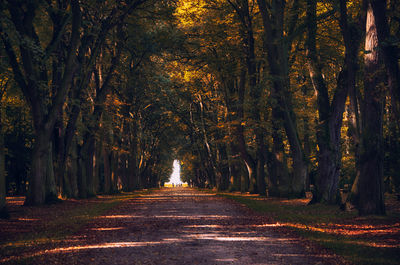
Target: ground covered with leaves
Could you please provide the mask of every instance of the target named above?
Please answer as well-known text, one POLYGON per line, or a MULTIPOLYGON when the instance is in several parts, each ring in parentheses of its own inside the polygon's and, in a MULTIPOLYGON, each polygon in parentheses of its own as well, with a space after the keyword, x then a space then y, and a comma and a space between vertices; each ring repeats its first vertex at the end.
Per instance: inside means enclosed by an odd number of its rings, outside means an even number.
POLYGON ((343 257, 348 261, 354 264, 399 264, 400 258, 400 204, 395 195, 387 194, 386 202, 387 216, 370 216, 360 217, 355 210, 348 212, 340 210, 338 206, 331 206, 319 204, 313 205, 307 205, 311 198, 305 199, 292 199, 292 200, 272 198, 264 198, 254 195, 235 193, 223 193, 221 195, 232 199, 246 205, 254 211, 274 219, 277 225, 291 229, 304 238, 320 245, 330 250, 343 257))
POLYGON ((0 220, 0 262, 10 264, 192 264, 346 264, 344 260, 336 255, 299 236, 290 229, 277 223, 275 219, 264 214, 260 214, 231 199, 223 198, 213 193, 206 193, 187 188, 165 188, 145 194, 127 194, 116 196, 108 196, 87 200, 68 200, 61 204, 39 207, 21 207, 22 198, 14 198, 10 200, 11 220, 0 220))

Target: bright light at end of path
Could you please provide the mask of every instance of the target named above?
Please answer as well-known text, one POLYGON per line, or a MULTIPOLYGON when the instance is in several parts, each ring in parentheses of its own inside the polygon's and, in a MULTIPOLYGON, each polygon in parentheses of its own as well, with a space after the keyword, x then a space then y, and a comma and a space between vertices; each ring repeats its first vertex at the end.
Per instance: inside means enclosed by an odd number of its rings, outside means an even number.
POLYGON ((180 176, 180 164, 178 160, 174 160, 173 167, 173 173, 171 174, 169 182, 165 184, 172 184, 177 185, 182 184, 182 182, 180 176))

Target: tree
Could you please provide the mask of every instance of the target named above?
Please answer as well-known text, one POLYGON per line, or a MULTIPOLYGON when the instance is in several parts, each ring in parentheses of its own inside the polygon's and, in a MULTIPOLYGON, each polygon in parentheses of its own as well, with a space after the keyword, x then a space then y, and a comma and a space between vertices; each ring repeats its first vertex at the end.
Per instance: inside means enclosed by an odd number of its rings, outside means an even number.
POLYGON ((271 98, 274 102, 272 112, 274 125, 274 147, 279 148, 274 150, 275 157, 279 159, 272 161, 276 163, 274 173, 281 172, 280 176, 284 183, 288 183, 285 170, 278 170, 284 162, 283 158, 282 139, 278 131, 281 123, 283 124, 290 147, 293 164, 293 176, 289 183, 290 187, 284 195, 305 196, 305 188, 308 173, 307 158, 305 157, 298 131, 295 112, 294 113, 291 99, 289 73, 290 67, 289 56, 293 39, 298 34, 296 26, 300 10, 298 1, 293 1, 291 8, 291 13, 285 17, 285 13, 286 1, 271 1, 270 3, 264 0, 257 0, 263 22, 264 38, 266 50, 266 61, 268 62, 269 74, 272 78, 271 98), (288 23, 284 22, 288 19, 288 23))
POLYGON ((338 76, 337 84, 331 100, 329 96, 328 87, 323 77, 322 68, 322 64, 319 59, 316 43, 317 25, 317 1, 309 0, 307 3, 307 16, 308 34, 306 43, 307 49, 307 57, 310 76, 314 89, 317 93, 317 99, 319 122, 317 129, 318 155, 318 170, 313 197, 313 202, 319 202, 323 201, 332 204, 338 203, 338 187, 341 164, 341 130, 346 99, 350 89, 354 91, 356 71, 358 67, 357 62, 357 55, 361 38, 351 21, 348 20, 348 14, 346 5, 346 1, 339 1, 340 11, 340 17, 339 22, 341 29, 345 50, 344 64, 341 71, 338 76))
POLYGON ((384 197, 383 174, 383 106, 385 89, 384 82, 384 74, 382 52, 379 48, 379 40, 377 31, 379 20, 375 20, 375 14, 370 1, 368 4, 366 24, 365 49, 364 61, 365 67, 363 108, 362 119, 362 136, 360 160, 359 195, 358 207, 360 215, 377 214, 381 215, 385 213, 384 197))
POLYGON ((2 76, 0 87, 0 218, 6 217, 10 216, 9 215, 6 208, 6 183, 5 160, 5 156, 4 135, 4 129, 3 127, 5 115, 3 105, 3 96, 5 92, 7 86, 8 80, 4 80, 2 76))
MULTIPOLYGON (((41 204, 48 200, 52 200, 57 197, 52 169, 52 152, 50 140, 56 120, 65 100, 74 73, 76 53, 79 43, 79 34, 81 18, 79 1, 71 0, 70 9, 61 19, 61 26, 54 23, 52 39, 44 50, 34 20, 40 11, 39 6, 43 3, 18 1, 7 1, 7 8, 10 15, 10 25, 4 25, 8 22, 2 21, 0 30, 5 49, 16 80, 30 106, 35 130, 35 143, 34 147, 31 174, 26 204, 41 204), (64 35, 67 34, 70 41, 62 76, 58 83, 49 86, 49 76, 47 70, 49 60, 64 35), (67 26, 71 20, 71 30, 69 35, 67 32, 67 26)), ((48 2, 48 11, 50 18, 55 10, 52 3, 48 2)), ((8 17, 3 9, 2 9, 2 17, 8 17)))

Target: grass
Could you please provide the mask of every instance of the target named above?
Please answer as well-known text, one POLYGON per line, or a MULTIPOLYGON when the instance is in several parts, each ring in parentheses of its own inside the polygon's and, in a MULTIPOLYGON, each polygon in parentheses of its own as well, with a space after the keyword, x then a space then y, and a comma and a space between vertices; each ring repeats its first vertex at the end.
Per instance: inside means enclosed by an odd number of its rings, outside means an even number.
MULTIPOLYGON (((370 236, 363 235, 363 236, 356 235, 357 231, 363 233, 375 225, 388 225, 398 230, 399 214, 393 214, 383 217, 374 216, 361 218, 354 212, 345 212, 340 210, 339 207, 319 204, 312 205, 308 205, 296 203, 290 203, 291 200, 285 200, 263 199, 259 197, 251 197, 243 195, 236 195, 221 193, 219 195, 232 199, 259 213, 266 214, 284 226, 290 227, 301 236, 322 246, 345 258, 347 260, 355 264, 399 264, 400 260, 400 251, 396 235, 386 236, 388 239, 397 240, 397 246, 385 247, 380 246, 376 243, 381 243, 378 238, 381 234, 374 235, 372 232, 370 236), (370 227, 367 229, 362 226, 370 227), (362 225, 360 228, 358 224, 362 225)), ((385 239, 380 238, 381 241, 385 239)))
MULTIPOLYGON (((72 235, 78 232, 93 219, 104 214, 110 210, 116 207, 124 201, 145 194, 149 193, 153 190, 148 190, 139 192, 116 194, 112 196, 99 196, 99 198, 91 199, 83 203, 78 203, 72 207, 69 207, 56 214, 51 214, 48 219, 39 221, 44 226, 25 233, 20 233, 16 240, 8 240, 0 239, 0 253, 5 256, 14 255, 18 255, 20 250, 30 246, 36 248, 42 245, 49 244, 63 240, 68 236, 72 235)), ((23 264, 29 261, 30 258, 17 260, 13 264, 23 264)), ((54 211, 59 211, 58 205, 57 205, 54 211)), ((44 207, 54 207, 52 206, 41 206, 44 207)))

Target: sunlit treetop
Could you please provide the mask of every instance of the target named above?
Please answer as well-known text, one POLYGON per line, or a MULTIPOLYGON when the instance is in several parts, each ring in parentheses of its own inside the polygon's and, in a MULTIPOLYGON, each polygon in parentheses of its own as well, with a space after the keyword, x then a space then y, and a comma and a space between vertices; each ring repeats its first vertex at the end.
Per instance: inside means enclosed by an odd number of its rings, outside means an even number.
POLYGON ((220 0, 213 1, 195 0, 182 0, 177 2, 177 8, 175 12, 175 16, 179 22, 179 27, 190 27, 199 26, 202 24, 228 24, 233 22, 233 13, 229 14, 221 11, 227 10, 227 2, 220 0), (224 15, 221 14, 225 13, 224 15))

